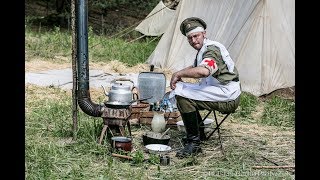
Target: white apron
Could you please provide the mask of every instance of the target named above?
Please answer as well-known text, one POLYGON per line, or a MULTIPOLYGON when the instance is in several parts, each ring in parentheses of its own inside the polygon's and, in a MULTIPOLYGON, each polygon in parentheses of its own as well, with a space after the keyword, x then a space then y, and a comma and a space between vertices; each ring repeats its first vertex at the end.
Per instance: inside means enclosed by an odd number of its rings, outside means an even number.
MULTIPOLYGON (((219 102, 224 102, 236 99, 241 93, 240 85, 240 81, 236 82, 232 81, 225 85, 220 83, 217 79, 211 76, 205 78, 201 78, 199 84, 182 82, 177 82, 175 90, 171 91, 169 98, 175 97, 173 95, 179 95, 191 99, 204 101, 219 102)), ((229 55, 229 54, 225 47, 221 43, 207 39, 205 38, 203 47, 200 50, 197 56, 197 64, 200 64, 202 60, 202 56, 206 49, 208 45, 212 45, 213 44, 220 48, 221 54, 223 59, 227 66, 229 71, 233 72, 234 67, 234 63, 229 55)))

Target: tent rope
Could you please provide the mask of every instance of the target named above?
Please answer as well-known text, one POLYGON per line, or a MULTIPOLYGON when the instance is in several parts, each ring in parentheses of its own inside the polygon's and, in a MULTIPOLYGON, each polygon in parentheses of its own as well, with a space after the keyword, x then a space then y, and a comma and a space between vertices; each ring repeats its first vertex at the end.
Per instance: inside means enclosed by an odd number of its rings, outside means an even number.
MULTIPOLYGON (((118 33, 114 35, 110 36, 110 38, 114 37, 114 36, 118 35, 122 32, 123 32, 128 29, 129 29, 138 24, 142 22, 144 19, 142 20, 141 20, 135 23, 129 27, 125 29, 122 31, 121 31, 118 33)), ((164 7, 150 15, 151 16, 147 16, 145 19, 147 19, 153 16, 161 11, 166 8, 168 7, 166 6, 164 7)), ((130 31, 126 33, 119 36, 120 37, 121 37, 133 31, 135 29, 131 29, 130 31)), ((170 4, 170 5, 173 4, 174 1, 173 0, 170 4)))
POLYGON ((146 36, 147 35, 143 35, 139 37, 128 42, 125 44, 131 43, 146 36))
POLYGON ((162 36, 158 36, 154 37, 151 41, 147 42, 150 43, 157 39, 161 37, 162 36))
MULTIPOLYGON (((131 43, 146 36, 147 35, 143 35, 141 36, 126 43, 127 44, 131 43)), ((158 38, 162 36, 157 36, 155 37, 148 42, 148 44, 152 42, 158 38)))
MULTIPOLYGON (((116 36, 118 37, 122 37, 127 34, 133 31, 135 26, 143 21, 144 19, 143 19, 139 21, 130 26, 119 32, 115 34, 108 37, 106 38, 110 39, 116 36), (130 29, 131 29, 131 30, 121 35, 120 34, 128 30, 130 29)), ((161 11, 166 8, 168 7, 166 6, 162 8, 155 12, 149 16, 148 15, 145 19, 147 19, 153 16, 161 11)), ((98 43, 89 47, 92 48, 102 43, 98 43)), ((174 1, 173 1, 168 5, 174 4, 174 1)), ((142 38, 141 36, 136 39, 140 39, 142 38)), ((156 39, 155 37, 154 41, 156 39)), ((134 41, 129 41, 132 42, 134 41)))

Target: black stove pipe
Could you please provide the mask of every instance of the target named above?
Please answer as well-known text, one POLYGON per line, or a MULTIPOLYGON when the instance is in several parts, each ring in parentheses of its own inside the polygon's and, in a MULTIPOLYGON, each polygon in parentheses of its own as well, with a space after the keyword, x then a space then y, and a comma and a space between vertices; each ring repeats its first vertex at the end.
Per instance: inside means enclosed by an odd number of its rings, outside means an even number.
POLYGON ((100 105, 93 102, 90 97, 89 86, 89 72, 88 49, 88 11, 87 0, 77 0, 76 3, 76 25, 77 49, 77 56, 78 78, 78 88, 77 92, 78 100, 78 104, 82 111, 91 116, 96 117, 101 117, 102 113, 103 105, 100 105))

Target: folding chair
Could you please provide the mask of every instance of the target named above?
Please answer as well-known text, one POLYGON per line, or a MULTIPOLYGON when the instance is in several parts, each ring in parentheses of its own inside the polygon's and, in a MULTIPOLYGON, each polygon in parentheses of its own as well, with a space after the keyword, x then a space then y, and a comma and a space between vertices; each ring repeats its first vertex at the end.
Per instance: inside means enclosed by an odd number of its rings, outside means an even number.
POLYGON ((216 110, 212 110, 210 111, 209 111, 199 124, 199 128, 200 127, 202 122, 210 115, 212 111, 214 112, 215 126, 211 132, 205 134, 205 140, 208 140, 213 134, 213 133, 217 131, 218 133, 219 140, 220 146, 222 153, 223 154, 224 154, 224 150, 223 149, 221 137, 220 130, 220 126, 224 121, 231 113, 225 113, 219 112, 225 115, 224 116, 223 118, 219 123, 216 115, 216 110), (207 134, 209 135, 206 135, 207 134))

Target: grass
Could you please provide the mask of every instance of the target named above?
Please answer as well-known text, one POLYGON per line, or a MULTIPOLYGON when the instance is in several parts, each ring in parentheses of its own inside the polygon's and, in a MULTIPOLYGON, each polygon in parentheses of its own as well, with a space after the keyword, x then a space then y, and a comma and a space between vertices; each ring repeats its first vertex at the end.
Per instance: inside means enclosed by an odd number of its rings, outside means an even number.
MULTIPOLYGON (((105 142, 101 145, 97 144, 102 126, 101 118, 90 117, 79 110, 77 140, 72 140, 71 96, 69 91, 50 87, 39 87, 31 85, 26 85, 26 147, 25 151, 26 167, 26 179, 225 179, 226 175, 230 179, 293 179, 294 173, 279 169, 272 170, 262 169, 251 169, 255 165, 273 165, 261 158, 268 157, 279 164, 288 165, 294 165, 294 133, 292 129, 284 129, 281 125, 277 126, 253 123, 244 125, 239 124, 233 115, 231 118, 236 121, 226 121, 222 126, 222 132, 223 142, 226 153, 224 157, 220 151, 217 136, 213 135, 211 139, 203 144, 205 154, 180 160, 174 157, 174 152, 170 153, 171 161, 171 166, 160 166, 158 157, 147 154, 143 149, 141 133, 148 129, 147 125, 141 127, 133 126, 132 131, 134 139, 134 151, 128 154, 133 157, 133 161, 115 158, 110 155, 112 151, 109 143, 105 142), (146 157, 149 161, 142 161, 146 157)), ((170 142, 173 149, 181 148, 179 141, 183 135, 173 127, 170 133, 172 138, 170 142)), ((96 99, 104 99, 101 97, 92 97, 96 99)))
POLYGON ((263 115, 261 121, 261 123, 269 125, 279 126, 290 127, 294 127, 295 123, 295 103, 291 101, 282 98, 278 96, 272 96, 272 98, 267 100, 263 115))
POLYGON ((235 114, 233 115, 237 118, 240 118, 241 120, 245 120, 249 121, 253 119, 252 114, 253 111, 255 111, 255 107, 258 105, 258 101, 259 101, 257 97, 249 93, 243 92, 242 92, 240 100, 240 104, 235 114))
MULTIPOLYGON (((144 63, 152 52, 157 44, 159 37, 153 38, 148 37, 141 39, 137 40, 133 43, 120 38, 109 38, 105 36, 99 36, 93 33, 92 28, 88 27, 88 51, 90 62, 102 62, 106 63, 115 60, 119 61, 125 64, 130 67, 135 65, 139 63, 144 63)), ((61 30, 57 27, 52 30, 46 31, 42 31, 40 27, 38 31, 34 31, 26 24, 25 39, 25 43, 26 59, 28 60, 36 57, 41 58, 48 61, 52 61, 56 56, 61 56, 68 57, 71 64, 72 45, 71 32, 61 30)))
MULTIPOLYGON (((101 145, 97 144, 102 128, 102 119, 89 116, 85 114, 79 109, 78 114, 78 123, 77 140, 72 140, 72 106, 71 91, 52 87, 41 87, 33 85, 26 85, 25 116, 25 153, 26 179, 90 179, 94 180, 115 179, 224 179, 294 179, 294 169, 254 169, 253 166, 273 166, 267 159, 281 165, 295 165, 294 102, 276 96, 263 100, 248 93, 242 93, 239 109, 222 124, 221 131, 225 155, 221 153, 216 134, 202 144, 204 152, 198 156, 184 159, 178 159, 174 156, 176 151, 181 148, 181 139, 184 135, 174 128, 169 131, 171 139, 169 145, 174 149, 169 154, 171 158, 171 166, 159 166, 159 156, 146 153, 142 144, 142 133, 151 128, 146 125, 132 126, 133 142, 134 150, 127 154, 133 157, 132 161, 111 157, 112 147, 106 140, 101 145)), ((146 58, 152 49, 151 43, 146 39, 141 42, 128 43, 120 39, 109 39, 90 34, 90 61, 107 62, 113 59, 117 59, 127 65, 132 66, 146 58)), ((67 56, 71 54, 70 38, 67 32, 62 32, 57 28, 54 32, 35 32, 26 30, 26 52, 27 62, 37 57, 50 61, 55 55, 67 56)), ((93 93, 91 97, 93 102, 100 103, 104 101, 104 94, 93 93)), ((212 113, 208 118, 213 118, 212 113)))

